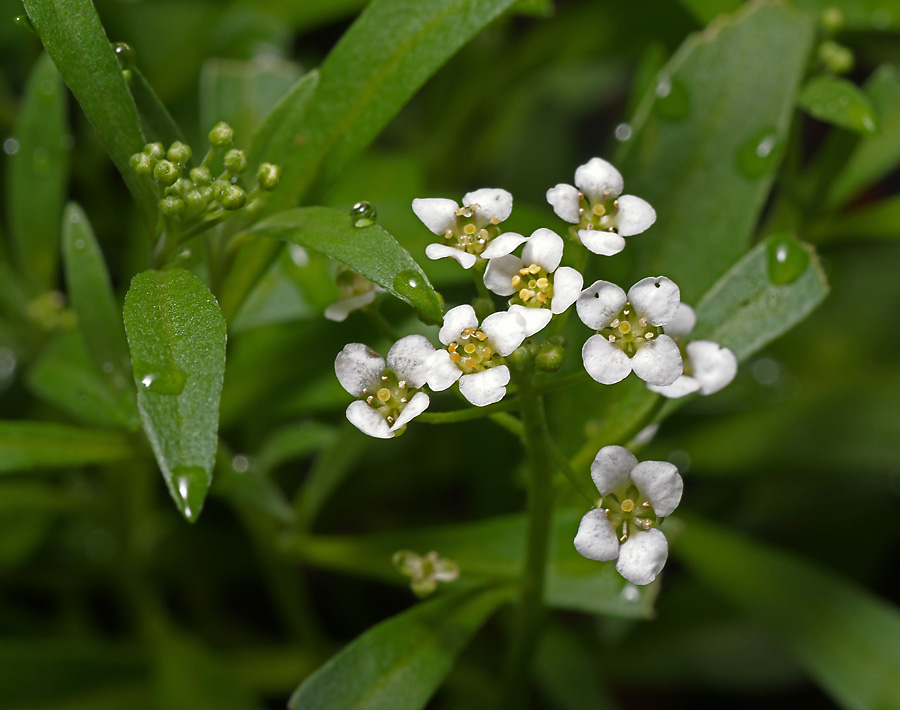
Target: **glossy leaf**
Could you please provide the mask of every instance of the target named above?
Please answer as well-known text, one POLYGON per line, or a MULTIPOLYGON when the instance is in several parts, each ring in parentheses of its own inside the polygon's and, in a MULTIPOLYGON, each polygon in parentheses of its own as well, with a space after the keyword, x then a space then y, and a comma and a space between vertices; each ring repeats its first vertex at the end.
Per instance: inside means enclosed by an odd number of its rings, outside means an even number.
POLYGON ((160 142, 167 147, 176 141, 186 141, 178 125, 140 70, 135 66, 127 70, 127 84, 135 104, 140 120, 144 136, 147 142, 160 142))
POLYGON ((184 516, 193 523, 199 515, 211 480, 217 445, 218 409, 224 373, 226 332, 224 319, 212 294, 194 275, 180 268, 167 271, 146 271, 134 277, 125 300, 124 316, 142 424, 174 501, 184 516))
POLYGON ((405 249, 386 231, 377 224, 361 227, 354 226, 349 213, 323 207, 308 207, 281 212, 256 225, 250 230, 249 234, 278 238, 325 254, 346 264, 393 295, 438 321, 442 318, 441 304, 426 275, 405 249))
POLYGON ((488 589, 459 594, 449 594, 421 604, 372 628, 354 641, 306 680, 291 697, 288 707, 294 710, 313 708, 328 708, 332 710, 373 710, 380 708, 395 710, 418 710, 424 707, 449 672, 456 658, 495 610, 510 597, 509 590, 488 589))
POLYGON ((811 79, 805 83, 798 95, 798 105, 815 118, 864 135, 874 134, 877 130, 876 116, 871 102, 863 91, 850 81, 835 76, 819 76, 811 79))
POLYGON ((9 156, 8 185, 10 233, 21 270, 36 289, 48 290, 54 287, 58 261, 59 228, 68 174, 68 130, 66 118, 66 94, 58 73, 48 55, 42 55, 32 70, 14 133, 17 150, 9 156))
POLYGON ((680 285, 683 301, 696 301, 747 249, 779 164, 795 101, 797 87, 805 70, 813 36, 813 18, 779 3, 754 3, 686 41, 661 73, 653 92, 642 102, 632 123, 635 135, 624 146, 626 156, 619 166, 628 192, 650 201, 659 216, 651 230, 629 240, 639 256, 638 274, 665 274, 680 285))
POLYGON ((140 177, 130 168, 129 160, 131 155, 142 150, 144 143, 137 111, 116 57, 91 0, 24 0, 24 6, 50 57, 96 130, 102 142, 144 214, 149 225, 156 225, 157 198, 151 182, 140 177))
POLYGON ((78 317, 78 329, 97 373, 105 380, 118 403, 118 410, 136 424, 134 390, 131 385, 129 352, 121 315, 102 253, 86 216, 78 205, 71 203, 66 208, 63 221, 63 253, 69 298, 78 317))
POLYGON ((42 422, 0 421, 0 473, 111 463, 133 458, 136 453, 133 443, 123 435, 113 432, 42 422))
POLYGON ((690 517, 672 550, 694 574, 731 604, 756 620, 785 645, 820 685, 843 707, 856 709, 883 708, 900 708, 900 611, 830 572, 789 554, 768 548, 716 525, 690 517))
POLYGON ((773 235, 757 246, 737 263, 706 293, 696 307, 697 325, 692 338, 712 340, 731 349, 740 361, 745 359, 804 319, 828 294, 827 282, 814 251, 808 246, 788 235, 773 235))

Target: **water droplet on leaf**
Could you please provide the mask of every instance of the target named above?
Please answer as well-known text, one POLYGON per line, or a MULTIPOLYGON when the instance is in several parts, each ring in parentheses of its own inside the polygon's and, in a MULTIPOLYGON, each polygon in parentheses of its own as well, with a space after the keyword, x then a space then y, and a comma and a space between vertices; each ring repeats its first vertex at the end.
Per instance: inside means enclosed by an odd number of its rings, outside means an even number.
POLYGON ((73 245, 75 249, 81 250, 81 249, 85 248, 86 244, 86 242, 82 239, 76 239, 73 245))
POLYGON ((133 368, 136 381, 144 389, 157 394, 172 396, 179 396, 184 389, 187 379, 187 374, 179 368, 172 366, 161 366, 155 367, 139 363, 135 363, 133 368))
POLYGON ((394 289, 400 294, 410 299, 414 299, 423 295, 426 292, 422 285, 425 281, 420 274, 414 271, 408 270, 400 272, 394 279, 393 282, 394 289))
POLYGON ((6 154, 10 155, 14 155, 19 152, 20 145, 18 141, 14 138, 7 138, 3 143, 3 149, 6 154))
POLYGON ((632 136, 633 131, 631 126, 627 123, 621 123, 616 126, 614 133, 615 138, 621 142, 629 141, 632 136))
POLYGON ((781 235, 768 238, 767 245, 767 269, 770 282, 775 285, 782 285, 794 282, 805 272, 810 262, 810 253, 800 242, 790 235, 781 235))
POLYGON ((210 477, 201 466, 175 466, 172 471, 173 497, 180 511, 189 522, 195 522, 199 516, 210 484, 210 477))
POLYGON ((657 113, 664 118, 671 120, 677 120, 686 116, 690 109, 690 99, 686 85, 679 79, 672 77, 663 77, 657 84, 655 92, 657 97, 653 107, 657 113))
POLYGON ((377 213, 374 207, 371 203, 364 201, 360 201, 353 205, 350 211, 351 221, 354 227, 360 228, 369 226, 375 223, 377 217, 377 213))
POLYGON ((28 30, 33 34, 38 35, 33 25, 27 15, 19 15, 14 17, 14 23, 20 27, 28 30))
POLYGON ((112 43, 112 47, 120 66, 121 70, 129 70, 134 67, 136 60, 136 54, 132 47, 126 43, 122 42, 112 43))
POLYGON ((772 170, 780 158, 782 150, 782 144, 775 129, 765 129, 755 133, 739 147, 737 158, 737 165, 740 172, 749 178, 759 178, 772 170))

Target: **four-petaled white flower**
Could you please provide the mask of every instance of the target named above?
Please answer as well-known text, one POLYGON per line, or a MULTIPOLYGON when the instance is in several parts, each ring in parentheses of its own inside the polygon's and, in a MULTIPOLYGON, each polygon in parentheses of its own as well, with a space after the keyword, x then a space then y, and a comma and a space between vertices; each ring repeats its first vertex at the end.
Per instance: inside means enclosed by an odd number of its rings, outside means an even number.
POLYGON ((419 390, 425 385, 429 361, 436 350, 424 336, 415 334, 400 339, 390 348, 386 360, 362 343, 347 344, 335 359, 335 370, 338 380, 345 390, 359 399, 348 406, 346 416, 351 423, 363 432, 373 437, 388 439, 400 434, 408 422, 425 410, 431 404, 428 395, 419 390))
POLYGON ((587 558, 600 561, 616 561, 616 568, 625 579, 637 585, 649 585, 658 575, 667 561, 668 547, 665 535, 657 527, 662 519, 670 515, 680 503, 683 489, 682 478, 673 464, 659 461, 645 461, 640 463, 630 451, 620 446, 607 446, 599 451, 591 467, 592 478, 601 496, 600 506, 586 513, 581 520, 574 542, 576 550, 587 558))
POLYGON ((696 322, 696 317, 692 307, 682 303, 673 320, 666 324, 666 333, 673 337, 682 349, 684 357, 684 373, 673 384, 662 386, 648 384, 648 389, 669 398, 680 398, 698 391, 702 395, 713 394, 728 385, 736 376, 738 365, 736 356, 731 350, 712 341, 702 340, 686 341, 696 322))
POLYGON ((576 301, 583 287, 583 277, 578 271, 570 267, 560 266, 564 245, 563 239, 550 229, 543 228, 536 230, 529 238, 511 232, 498 236, 482 254, 488 261, 484 276, 484 282, 488 289, 501 296, 515 296, 510 301, 510 311, 518 313, 526 321, 526 336, 531 336, 543 329, 550 321, 553 315, 562 313, 576 301), (510 253, 524 242, 521 259, 510 253))
POLYGON ((450 310, 445 314, 438 338, 448 348, 436 351, 430 359, 427 380, 429 387, 436 391, 443 391, 459 380, 459 390, 469 402, 477 406, 484 406, 501 400, 505 395, 510 373, 504 359, 520 346, 526 335, 525 321, 517 314, 509 311, 494 313, 485 318, 480 327, 474 309, 465 303, 450 310))
POLYGON ((607 161, 595 157, 575 171, 575 186, 560 183, 547 191, 546 197, 557 215, 564 220, 576 225, 578 237, 583 245, 593 253, 608 256, 621 252, 625 245, 624 237, 636 235, 648 229, 656 221, 656 212, 644 199, 630 195, 621 195, 624 180, 618 170, 607 161))
POLYGON ((415 198, 412 203, 412 210, 431 232, 444 238, 444 243, 429 244, 426 248, 426 255, 431 259, 450 257, 458 261, 464 269, 472 268, 488 245, 500 232, 498 225, 510 216, 512 209, 513 199, 510 193, 502 189, 484 188, 465 194, 462 208, 455 201, 444 198, 415 198))
POLYGON ((676 284, 664 276, 645 278, 633 285, 627 294, 618 286, 610 282, 599 280, 583 291, 576 303, 577 314, 584 323, 598 332, 585 342, 582 351, 584 366, 590 376, 600 383, 611 384, 621 381, 632 371, 650 385, 670 385, 683 373, 683 362, 678 346, 670 336, 664 334, 663 328, 676 314, 680 301, 680 290, 676 284))

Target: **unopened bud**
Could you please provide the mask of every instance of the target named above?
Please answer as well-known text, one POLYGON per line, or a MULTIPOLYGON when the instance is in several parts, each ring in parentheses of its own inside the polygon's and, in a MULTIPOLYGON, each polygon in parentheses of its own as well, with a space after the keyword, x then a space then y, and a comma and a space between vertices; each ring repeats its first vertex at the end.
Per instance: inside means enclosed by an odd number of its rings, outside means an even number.
POLYGON ((200 212, 205 208, 207 201, 201 193, 201 192, 195 189, 188 192, 184 197, 184 201, 188 208, 193 212, 200 212))
POLYGON ((535 365, 538 369, 549 372, 557 371, 563 363, 565 354, 564 348, 562 346, 549 343, 545 343, 540 349, 535 358, 535 365))
POLYGON ((224 158, 224 165, 227 171, 232 174, 241 174, 247 167, 247 159, 245 154, 243 151, 236 149, 232 149, 227 152, 224 158))
POLYGON ((274 190, 280 181, 281 173, 281 167, 272 163, 263 163, 258 167, 257 180, 260 188, 266 191, 274 190))
POLYGON ((234 139, 234 132, 230 125, 224 122, 218 122, 211 130, 208 137, 211 145, 217 147, 224 147, 232 144, 234 139))
POLYGON ((165 156, 165 151, 161 143, 157 142, 155 143, 151 143, 144 146, 143 152, 155 161, 163 159, 165 156))
POLYGON ((175 141, 170 147, 167 153, 168 160, 177 164, 183 164, 187 163, 191 156, 192 152, 189 146, 179 141, 175 141))
POLYGON ((166 216, 173 217, 181 214, 185 208, 185 203, 179 198, 173 195, 170 195, 159 201, 159 208, 166 216))
POLYGON ((148 176, 152 174, 155 166, 155 161, 148 155, 144 153, 136 153, 130 157, 130 164, 133 170, 138 174, 148 176))
POLYGON ((246 194, 243 189, 235 185, 229 185, 223 190, 222 195, 219 199, 220 204, 227 210, 237 210, 244 206, 246 202, 246 194))
POLYGON ((165 187, 173 185, 179 179, 180 169, 168 160, 160 160, 156 165, 153 172, 154 178, 158 184, 165 187))
POLYGON ((198 167, 191 169, 189 174, 192 181, 198 186, 204 186, 209 185, 212 181, 211 175, 208 169, 204 167, 198 167))
POLYGON ((855 62, 854 56, 851 50, 831 40, 826 40, 818 47, 818 59, 829 71, 835 74, 845 74, 852 70, 855 62))

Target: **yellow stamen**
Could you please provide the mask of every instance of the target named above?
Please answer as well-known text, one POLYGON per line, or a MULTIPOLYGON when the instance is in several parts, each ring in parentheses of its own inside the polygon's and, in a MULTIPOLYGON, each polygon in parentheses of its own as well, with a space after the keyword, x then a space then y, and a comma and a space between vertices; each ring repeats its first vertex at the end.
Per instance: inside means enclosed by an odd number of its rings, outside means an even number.
POLYGON ((546 289, 549 285, 549 281, 547 277, 542 277, 537 280, 536 284, 538 288, 542 289, 546 289))
POLYGON ((475 336, 479 341, 483 341, 487 338, 486 334, 480 331, 475 332, 475 336))
POLYGON ((522 281, 521 277, 518 275, 514 275, 511 280, 513 288, 514 287, 518 287, 518 286, 522 281))
POLYGON ((522 289, 519 293, 519 297, 522 301, 526 302, 532 297, 533 293, 527 289, 522 289))
POLYGON ((541 267, 537 264, 533 264, 528 267, 528 272, 534 275, 535 274, 539 273, 541 271, 541 267))
POLYGON ((477 366, 477 362, 474 358, 470 358, 466 360, 465 364, 467 368, 473 369, 477 366))
POLYGON ((460 360, 460 354, 456 352, 451 352, 448 358, 452 361, 450 362, 458 363, 460 360))
POLYGON ((491 356, 493 352, 491 348, 485 345, 482 349, 482 357, 485 359, 489 359, 491 356))
POLYGON ((537 301, 541 303, 546 303, 547 299, 547 294, 544 292, 539 292, 536 297, 537 301))
POLYGON ((490 221, 492 225, 498 225, 500 220, 499 219, 497 216, 493 216, 490 221))

